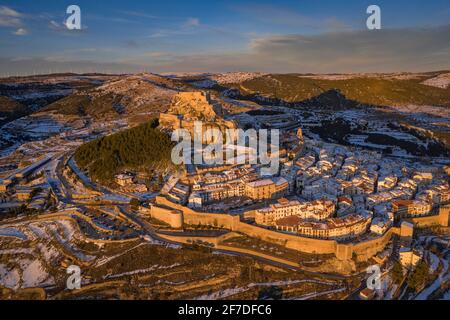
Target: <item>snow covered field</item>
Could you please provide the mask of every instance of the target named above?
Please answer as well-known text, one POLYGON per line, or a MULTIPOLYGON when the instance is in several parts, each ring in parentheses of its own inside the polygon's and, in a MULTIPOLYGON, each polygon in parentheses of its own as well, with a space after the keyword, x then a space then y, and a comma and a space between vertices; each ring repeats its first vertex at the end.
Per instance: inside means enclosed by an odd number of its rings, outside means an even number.
POLYGON ((449 87, 450 83, 450 73, 445 73, 447 74, 441 74, 438 76, 427 80, 422 83, 429 86, 431 86, 441 88, 443 88, 444 89, 449 87))
MULTIPOLYGON (((44 287, 50 286, 55 284, 54 271, 54 266, 71 256, 75 259, 85 263, 91 261, 97 257, 85 253, 77 247, 83 236, 78 233, 73 221, 68 220, 57 220, 34 221, 12 224, 0 228, 0 242, 2 245, 2 250, 0 250, 0 285, 13 289, 23 288, 44 287)), ((65 270, 60 270, 60 273, 65 270)))

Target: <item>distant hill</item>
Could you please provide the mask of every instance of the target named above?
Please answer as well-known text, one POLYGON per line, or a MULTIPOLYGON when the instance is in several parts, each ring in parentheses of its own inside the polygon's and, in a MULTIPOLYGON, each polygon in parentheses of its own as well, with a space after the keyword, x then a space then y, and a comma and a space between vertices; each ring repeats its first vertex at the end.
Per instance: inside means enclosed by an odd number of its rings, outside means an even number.
POLYGON ((188 91, 192 88, 186 83, 152 74, 139 74, 137 75, 118 77, 92 89, 79 91, 48 106, 45 110, 52 111, 63 114, 84 116, 89 115, 96 119, 108 117, 116 117, 120 115, 132 115, 142 113, 157 113, 166 111, 173 96, 180 91, 188 91))
POLYGON ((0 96, 0 124, 4 123, 11 120, 15 119, 26 114, 27 110, 27 108, 18 102, 10 98, 4 96, 0 96))
POLYGON ((349 100, 371 105, 432 105, 446 107, 450 107, 450 88, 444 88, 427 85, 422 82, 440 75, 438 73, 427 73, 427 74, 395 76, 365 76, 361 75, 349 76, 309 76, 293 74, 277 75, 278 74, 265 75, 238 83, 222 85, 223 89, 237 89, 243 98, 254 100, 265 101, 278 100, 292 104, 300 103, 321 95, 335 91, 339 92, 349 100))
POLYGON ((75 153, 75 160, 81 168, 88 171, 91 178, 104 183, 110 184, 116 174, 120 171, 126 169, 155 168, 167 168, 170 164, 172 145, 170 137, 156 128, 159 124, 157 120, 154 120, 133 128, 108 136, 103 137, 80 146, 75 153))
POLYGON ((39 111, 49 105, 80 90, 88 90, 100 85, 113 76, 93 76, 69 74, 55 74, 53 75, 47 75, 4 78, 0 79, 0 94, 3 98, 0 102, 0 113, 8 113, 8 118, 3 122, 7 122, 32 113, 39 111))
POLYGON ((0 96, 0 114, 5 115, 7 115, 15 113, 20 113, 25 111, 26 109, 23 105, 12 99, 4 96, 0 96))

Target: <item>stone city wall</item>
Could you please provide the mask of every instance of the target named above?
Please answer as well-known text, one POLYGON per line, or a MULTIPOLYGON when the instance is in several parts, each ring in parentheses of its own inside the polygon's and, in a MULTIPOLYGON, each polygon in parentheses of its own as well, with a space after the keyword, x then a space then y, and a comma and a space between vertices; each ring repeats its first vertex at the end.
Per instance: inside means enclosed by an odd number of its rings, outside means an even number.
POLYGON ((181 211, 155 206, 151 206, 151 208, 149 209, 142 207, 140 209, 141 213, 148 214, 153 218, 169 224, 172 228, 177 229, 181 229, 183 226, 183 214, 181 211))
POLYGON ((368 241, 358 243, 340 244, 334 240, 313 239, 269 230, 258 226, 248 224, 240 221, 240 217, 226 214, 204 213, 197 212, 191 209, 171 202, 163 197, 157 197, 156 201, 157 205, 169 206, 183 212, 183 220, 185 224, 192 225, 208 225, 220 227, 227 229, 269 242, 285 246, 286 248, 296 250, 302 252, 316 254, 334 254, 339 260, 347 260, 351 259, 355 253, 357 259, 364 262, 383 250, 390 240, 395 228, 392 228, 381 237, 368 241))
POLYGON ((344 258, 349 259, 353 257, 348 254, 356 255, 357 261, 366 261, 380 252, 383 251, 386 246, 389 242, 391 238, 394 233, 398 233, 398 228, 390 228, 385 234, 372 240, 357 242, 359 243, 344 244, 351 249, 345 254, 348 255, 344 258))
POLYGON ((437 215, 421 217, 413 218, 411 220, 416 227, 422 227, 439 226, 448 227, 449 225, 449 217, 450 205, 442 206, 439 210, 439 214, 437 215))

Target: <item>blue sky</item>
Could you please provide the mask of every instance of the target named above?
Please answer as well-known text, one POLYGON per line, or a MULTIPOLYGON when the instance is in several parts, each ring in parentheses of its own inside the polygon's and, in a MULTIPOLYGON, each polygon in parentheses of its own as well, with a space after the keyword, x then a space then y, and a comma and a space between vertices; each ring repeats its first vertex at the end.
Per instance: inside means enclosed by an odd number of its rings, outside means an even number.
POLYGON ((450 22, 450 4, 448 0, 344 1, 314 0, 280 1, 238 1, 234 0, 194 1, 185 0, 147 1, 91 1, 25 0, 0 1, 0 74, 57 71, 108 71, 113 72, 146 70, 156 72, 199 72, 238 71, 291 72, 359 72, 410 71, 440 69, 450 69, 450 41, 448 29, 450 22), (65 28, 66 7, 75 3, 81 7, 83 31, 70 31, 65 28), (382 31, 368 31, 366 27, 366 8, 372 4, 380 5, 382 17, 382 31))

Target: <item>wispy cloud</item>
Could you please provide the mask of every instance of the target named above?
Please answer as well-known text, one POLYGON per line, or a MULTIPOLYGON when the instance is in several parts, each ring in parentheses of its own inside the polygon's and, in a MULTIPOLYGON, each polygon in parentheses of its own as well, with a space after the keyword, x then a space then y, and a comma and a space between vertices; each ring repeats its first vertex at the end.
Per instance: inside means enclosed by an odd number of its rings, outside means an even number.
MULTIPOLYGON (((155 72, 210 72, 243 71, 318 73, 377 72, 424 71, 450 69, 450 25, 437 27, 397 29, 386 29, 374 31, 345 31, 306 36, 302 35, 274 35, 254 37, 249 43, 247 50, 212 53, 184 54, 161 51, 153 51, 145 53, 133 58, 128 56, 117 57, 110 63, 96 63, 100 69, 107 65, 116 69, 124 68, 137 69, 148 68, 155 72)), ((73 66, 91 68, 97 66, 94 60, 89 60, 92 49, 85 49, 86 61, 77 60, 83 52, 72 57, 72 62, 68 53, 63 53, 59 56, 46 59, 43 65, 48 66, 54 65, 60 67, 62 62, 73 66)), ((7 70, 11 69, 11 65, 5 62, 3 66, 7 70)), ((33 62, 27 62, 28 66, 33 62)))
POLYGON ((60 31, 65 28, 64 24, 61 23, 61 24, 57 22, 54 20, 50 20, 48 26, 51 30, 58 31, 60 31))
POLYGON ((201 21, 197 18, 192 18, 192 17, 184 20, 184 21, 181 25, 179 24, 170 29, 163 29, 157 30, 150 34, 149 38, 161 38, 174 36, 187 35, 191 35, 195 33, 195 32, 199 30, 199 27, 203 27, 200 22, 201 21))
POLYGON ((141 12, 133 11, 121 11, 122 14, 134 17, 146 18, 147 19, 157 19, 160 17, 153 15, 141 12))
POLYGON ((335 32, 309 36, 299 35, 274 35, 262 37, 256 37, 250 41, 248 51, 234 52, 229 52, 222 54, 210 54, 172 55, 170 61, 154 60, 149 57, 149 63, 159 70, 168 71, 195 71, 202 72, 243 70, 248 71, 281 72, 310 72, 314 73, 347 72, 380 72, 403 71, 423 71, 437 69, 450 69, 450 25, 437 27, 423 28, 391 29, 335 32))
POLYGON ((98 21, 111 23, 118 24, 131 24, 131 25, 135 24, 139 24, 142 22, 135 20, 137 19, 133 19, 133 17, 127 17, 111 15, 105 15, 88 13, 84 15, 85 21, 98 21))
POLYGON ((23 20, 22 22, 23 15, 17 11, 9 7, 5 6, 0 6, 0 26, 3 27, 19 27, 23 25, 23 20))
POLYGON ((132 40, 127 40, 124 42, 124 46, 128 48, 138 48, 140 47, 140 43, 138 41, 134 40, 130 39, 132 40))
POLYGON ((293 27, 296 28, 308 29, 314 31, 328 31, 333 30, 337 31, 350 28, 347 24, 335 17, 318 18, 305 15, 291 8, 286 8, 278 5, 258 4, 250 4, 246 5, 232 6, 231 9, 237 13, 267 24, 273 25, 293 27), (337 26, 339 30, 335 30, 337 26))
POLYGON ((24 28, 19 28, 14 32, 12 33, 15 35, 20 36, 24 36, 29 34, 28 30, 24 28))
POLYGON ((450 41, 450 25, 440 27, 426 28, 389 29, 373 31, 368 30, 344 32, 328 33, 315 36, 283 35, 254 39, 251 44, 252 52, 256 55, 268 57, 273 56, 282 61, 293 63, 298 71, 315 72, 330 72, 334 71, 341 72, 351 71, 416 70, 430 67, 441 68, 450 66, 450 56, 448 52, 450 41), (439 52, 444 52, 439 57, 435 54, 439 52))
MULTIPOLYGON (((207 22, 194 15, 167 19, 136 12, 124 12, 122 16, 111 18, 133 22, 133 17, 143 17, 134 21, 141 23, 147 19, 164 19, 164 23, 152 23, 144 28, 132 28, 139 31, 134 34, 126 34, 117 38, 113 44, 109 43, 107 48, 89 48, 55 54, 49 53, 47 59, 33 59, 22 65, 6 58, 1 61, 0 69, 9 70, 23 70, 26 66, 36 68, 40 63, 47 68, 53 66, 59 70, 64 68, 64 64, 83 70, 108 66, 115 69, 150 68, 155 72, 193 71, 201 72, 243 71, 320 73, 343 72, 367 72, 422 71, 437 69, 450 69, 450 25, 424 28, 383 29, 374 31, 364 30, 354 30, 337 17, 308 18, 295 11, 290 12, 286 9, 258 6, 254 12, 255 7, 240 8, 236 13, 273 24, 294 26, 295 28, 273 28, 277 30, 295 30, 295 34, 286 34, 281 31, 277 34, 263 34, 261 30, 249 30, 236 27, 207 22), (111 49, 107 53, 104 49, 111 49)), ((30 28, 24 22, 32 23, 31 18, 8 7, 0 6, 0 25, 10 28, 9 32, 24 36, 30 28)), ((78 34, 67 29, 58 17, 47 15, 34 23, 47 24, 49 29, 68 34, 78 34)), ((110 19, 106 16, 98 16, 97 19, 110 19)), ((14 57, 14 52, 7 57, 14 57)))
POLYGON ((200 20, 197 18, 188 18, 185 24, 186 27, 188 28, 199 27, 200 25, 200 20))
POLYGON ((66 22, 58 23, 58 22, 54 20, 50 20, 48 23, 48 28, 53 31, 59 33, 63 35, 72 35, 70 36, 82 34, 88 30, 88 26, 87 25, 83 23, 80 30, 75 29, 71 30, 68 29, 65 23, 66 22))

